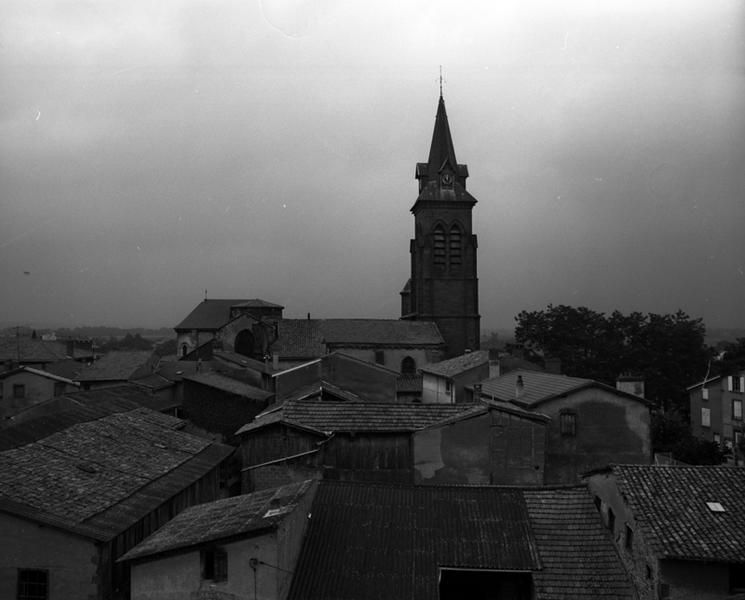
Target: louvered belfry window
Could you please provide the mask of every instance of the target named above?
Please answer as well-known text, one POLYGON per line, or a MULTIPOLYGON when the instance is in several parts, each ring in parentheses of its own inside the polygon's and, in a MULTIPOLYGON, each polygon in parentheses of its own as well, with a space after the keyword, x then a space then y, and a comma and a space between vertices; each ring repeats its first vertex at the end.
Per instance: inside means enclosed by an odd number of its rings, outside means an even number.
POLYGON ((444 267, 446 262, 446 233, 444 227, 438 223, 434 230, 434 265, 437 267, 444 267))
POLYGON ((450 230, 449 245, 450 254, 449 257, 451 267, 460 267, 462 261, 461 250, 461 231, 458 225, 453 225, 450 230))

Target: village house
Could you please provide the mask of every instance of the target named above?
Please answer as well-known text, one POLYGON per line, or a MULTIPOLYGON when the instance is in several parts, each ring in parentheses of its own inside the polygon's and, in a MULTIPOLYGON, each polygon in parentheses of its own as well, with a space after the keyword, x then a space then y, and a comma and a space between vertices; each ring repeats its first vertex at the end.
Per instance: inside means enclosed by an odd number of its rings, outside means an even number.
POLYGON ((20 366, 0 374, 0 428, 4 422, 30 407, 49 399, 77 389, 79 385, 70 379, 37 368, 26 366, 20 366))
POLYGON ((472 386, 470 391, 482 399, 508 403, 531 412, 538 412, 549 417, 546 427, 545 464, 544 483, 551 484, 578 482, 584 472, 614 463, 651 464, 650 413, 651 404, 643 398, 592 380, 534 371, 517 370, 472 386))
POLYGON ((745 598, 745 517, 743 513, 743 499, 745 495, 745 469, 741 467, 721 466, 677 466, 615 465, 587 475, 587 482, 606 526, 610 530, 621 557, 636 586, 641 600, 717 600, 745 598))
POLYGON ((532 488, 463 486, 420 486, 321 480, 309 513, 309 524, 294 572, 288 596, 290 600, 370 600, 382 598, 393 600, 488 598, 522 600, 635 599, 633 587, 610 537, 599 518, 586 487, 532 488))
POLYGON ((238 430, 244 475, 242 490, 248 492, 310 478, 327 478, 410 483, 414 480, 414 460, 411 439, 413 432, 469 409, 471 405, 425 404, 369 401, 325 381, 300 390, 280 404, 272 407, 238 430))
POLYGON ((509 403, 489 401, 480 403, 473 408, 414 432, 412 437, 414 464, 414 481, 419 484, 464 484, 543 485, 545 475, 545 459, 548 417, 540 413, 526 410, 509 403))
POLYGON ((425 365, 420 368, 422 375, 422 402, 459 403, 467 402, 465 386, 474 384, 489 378, 490 374, 489 355, 488 351, 475 351, 443 361, 425 365))
POLYGON ((225 499, 188 508, 121 558, 131 563, 131 600, 170 600, 174 598, 190 598, 194 600, 225 599, 279 600, 286 597, 306 528, 312 513, 311 505, 317 484, 311 480, 225 499))
POLYGON ((0 529, 3 538, 0 547, 0 598, 15 598, 19 591, 33 598, 128 598, 129 577, 128 566, 115 563, 117 559, 188 506, 217 499, 224 493, 220 482, 225 478, 222 467, 234 449, 181 431, 184 421, 149 410, 122 397, 75 407, 0 430, 0 529))
POLYGON ((720 444, 733 451, 732 460, 741 460, 742 456, 738 454, 741 441, 745 432, 745 422, 743 418, 743 403, 745 399, 745 369, 732 374, 712 377, 701 383, 689 387, 691 432, 696 438, 720 444))

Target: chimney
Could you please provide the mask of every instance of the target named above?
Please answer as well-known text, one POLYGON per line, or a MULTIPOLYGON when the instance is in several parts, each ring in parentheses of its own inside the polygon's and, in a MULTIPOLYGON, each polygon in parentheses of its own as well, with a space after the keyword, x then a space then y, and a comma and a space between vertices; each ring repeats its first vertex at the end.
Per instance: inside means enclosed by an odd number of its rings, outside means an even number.
POLYGON ((67 339, 66 342, 66 355, 70 358, 74 358, 75 352, 75 343, 73 339, 67 339))
POLYGON ((524 384, 523 380, 522 375, 518 375, 517 377, 515 391, 515 398, 518 399, 522 398, 524 395, 524 384))
POLYGON ((277 353, 273 353, 272 356, 272 366, 275 371, 279 371, 279 354, 277 353))
POLYGON ((307 320, 311 320, 311 314, 309 311, 307 314, 307 320))
POLYGON ((482 391, 482 385, 481 383, 477 383, 473 385, 473 401, 475 402, 479 402, 481 401, 482 391))

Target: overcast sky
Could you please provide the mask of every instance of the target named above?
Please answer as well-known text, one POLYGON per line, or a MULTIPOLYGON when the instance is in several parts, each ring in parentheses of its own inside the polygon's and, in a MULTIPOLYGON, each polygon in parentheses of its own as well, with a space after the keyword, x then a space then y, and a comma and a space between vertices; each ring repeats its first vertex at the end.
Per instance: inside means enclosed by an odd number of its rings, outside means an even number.
POLYGON ((0 323, 15 324, 173 326, 205 297, 261 298, 285 305, 285 317, 399 317, 399 292, 409 275, 409 240, 413 234, 412 205, 416 199, 415 162, 427 160, 438 96, 438 65, 443 66, 444 94, 458 160, 469 167, 468 189, 479 201, 472 216, 479 241, 480 304, 483 328, 513 326, 516 313, 562 303, 605 311, 673 312, 679 308, 713 326, 745 327, 745 3, 738 0, 499 2, 186 1, 42 2, 3 0, 0 13, 0 323))

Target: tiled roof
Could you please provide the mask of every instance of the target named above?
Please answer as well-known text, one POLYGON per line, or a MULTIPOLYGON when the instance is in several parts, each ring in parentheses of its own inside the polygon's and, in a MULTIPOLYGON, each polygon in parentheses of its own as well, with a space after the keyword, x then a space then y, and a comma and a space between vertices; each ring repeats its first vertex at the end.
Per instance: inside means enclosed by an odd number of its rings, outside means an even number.
POLYGON ((325 352, 324 344, 331 346, 352 346, 356 345, 375 346, 419 347, 424 346, 439 346, 445 343, 436 325, 430 322, 389 319, 283 319, 278 322, 278 340, 272 344, 271 351, 279 354, 280 359, 289 357, 310 358, 321 357, 325 352))
POLYGON ((540 413, 523 409, 510 403, 494 401, 483 401, 478 404, 470 405, 472 408, 452 416, 447 417, 441 421, 431 424, 432 427, 440 426, 460 421, 464 419, 475 417, 485 413, 492 409, 505 412, 527 419, 544 423, 550 420, 548 416, 540 413))
POLYGON ((315 486, 312 480, 287 485, 274 489, 269 489, 194 506, 185 510, 148 538, 124 555, 120 560, 128 560, 193 546, 226 538, 244 535, 275 527, 287 515, 293 511, 305 494, 315 486))
POLYGON ((519 369, 497 377, 482 382, 482 396, 490 397, 494 399, 513 403, 527 407, 531 407, 560 396, 589 387, 600 388, 630 399, 647 404, 646 400, 604 384, 593 380, 535 371, 519 369), (523 387, 522 393, 518 399, 516 392, 518 377, 522 377, 523 387))
POLYGON ((221 350, 213 350, 213 360, 216 362, 221 362, 231 367, 247 368, 267 374, 271 374, 275 372, 273 367, 271 361, 264 362, 233 352, 221 350))
POLYGON ((273 304, 260 299, 205 299, 181 322, 175 326, 174 330, 214 330, 218 329, 230 321, 230 311, 231 307, 262 308, 266 307, 275 308, 284 308, 279 305, 273 304))
POLYGON ((85 368, 85 364, 73 359, 65 359, 67 360, 58 361, 51 363, 45 365, 44 369, 48 372, 70 379, 75 379, 82 369, 85 368))
POLYGON ((557 600, 583 599, 628 600, 635 598, 630 582, 607 530, 603 527, 590 495, 584 487, 525 490, 523 492, 543 568, 533 574, 536 599, 557 600))
POLYGON ((66 346, 64 342, 56 341, 50 341, 28 338, 5 337, 0 339, 0 362, 10 361, 17 362, 20 355, 20 362, 33 363, 44 363, 64 360, 68 358, 66 352, 66 346))
MULTIPOLYGON (((316 430, 327 432, 408 432, 417 430, 473 408, 472 404, 428 404, 361 401, 362 402, 341 401, 287 400, 281 407, 272 413, 281 412, 281 420, 297 423, 316 430)), ((262 427, 261 417, 240 429, 238 434, 262 427)), ((273 423, 278 418, 275 414, 273 423)))
POLYGON ((310 521, 296 567, 289 595, 290 599, 364 600, 382 598, 411 600, 437 598, 439 567, 532 572, 536 600, 560 600, 601 598, 611 600, 631 600, 635 595, 608 533, 603 527, 586 488, 524 489, 511 487, 439 486, 401 486, 329 481, 320 482, 312 507, 310 521))
POLYGON ((425 373, 430 373, 446 377, 454 377, 461 373, 482 365, 489 362, 489 358, 488 351, 475 351, 436 363, 429 364, 421 367, 421 371, 425 373))
POLYGON ((690 560, 743 562, 745 555, 745 468, 726 466, 661 466, 619 465, 612 468, 620 493, 624 495, 638 525, 642 528, 645 541, 657 556, 690 560), (724 512, 713 512, 706 502, 722 504, 724 512))
POLYGON ((402 393, 411 393, 422 392, 423 379, 421 375, 400 375, 397 379, 397 392, 402 393))
POLYGON ((7 378, 9 376, 14 375, 20 372, 24 372, 48 379, 65 383, 73 384, 73 380, 50 372, 49 371, 27 366, 22 366, 11 370, 0 373, 0 380, 7 378))
POLYGON ((129 527, 177 493, 218 465, 233 449, 172 429, 179 420, 142 408, 115 413, 98 419, 75 424, 24 446, 0 452, 0 509, 25 516, 100 540, 109 540, 129 527))
MULTIPOLYGON (((18 447, 48 436, 76 424, 95 420, 115 413, 126 412, 141 408, 147 408, 153 411, 169 410, 172 406, 172 402, 160 398, 133 384, 125 384, 93 390, 72 392, 36 405, 16 415, 11 421, 16 423, 0 430, 0 450, 18 447)), ((181 427, 182 421, 168 417, 173 428, 181 427)), ((142 418, 158 418, 156 413, 149 413, 142 418)))
POLYGON ((77 377, 78 381, 125 381, 138 375, 143 376, 150 373, 149 369, 144 367, 156 359, 151 351, 114 351, 106 354, 81 371, 77 377))
POLYGON ((534 570, 540 567, 538 552, 529 524, 527 510, 520 491, 512 489, 446 486, 402 486, 321 481, 313 503, 310 521, 296 567, 289 595, 289 599, 355 599, 362 600, 382 598, 429 599, 438 597, 438 571, 440 566, 510 570, 534 570))
POLYGON ((258 388, 241 381, 220 373, 207 371, 193 374, 194 375, 184 376, 184 380, 193 382, 233 394, 254 400, 265 400, 271 397, 273 393, 258 388))

